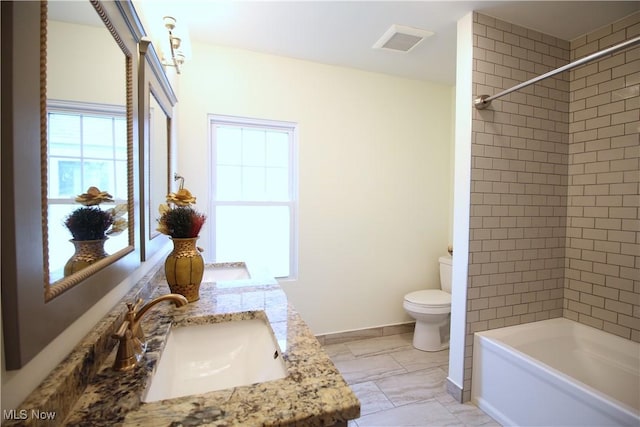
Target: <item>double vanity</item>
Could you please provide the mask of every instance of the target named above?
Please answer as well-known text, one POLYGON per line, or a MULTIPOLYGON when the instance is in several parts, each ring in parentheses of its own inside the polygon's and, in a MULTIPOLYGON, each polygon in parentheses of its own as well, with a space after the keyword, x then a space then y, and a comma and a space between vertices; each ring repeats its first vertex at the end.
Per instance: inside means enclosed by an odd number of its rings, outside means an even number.
MULTIPOLYGON (((304 321, 289 303, 284 292, 274 279, 246 269, 244 263, 208 264, 200 290, 200 299, 182 307, 163 301, 150 308, 140 323, 146 339, 146 352, 134 368, 123 371, 114 370, 117 340, 112 337, 123 323, 126 304, 141 298, 148 302, 170 293, 161 268, 143 280, 95 329, 22 405, 24 409, 41 408, 61 414, 65 425, 100 426, 124 425, 129 426, 346 426, 348 420, 358 418, 360 411, 359 402, 304 321)), ((58 419, 50 425, 60 425, 62 420, 58 419)), ((35 425, 43 425, 42 421, 32 420, 35 425)))

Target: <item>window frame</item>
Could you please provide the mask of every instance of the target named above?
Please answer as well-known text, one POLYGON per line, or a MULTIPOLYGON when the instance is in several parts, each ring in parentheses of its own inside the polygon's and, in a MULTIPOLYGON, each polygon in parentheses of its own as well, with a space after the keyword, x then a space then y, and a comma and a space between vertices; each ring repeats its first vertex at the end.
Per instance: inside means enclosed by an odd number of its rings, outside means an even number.
POLYGON ((298 275, 298 152, 298 124, 294 122, 214 114, 208 114, 209 158, 210 163, 208 180, 209 186, 210 213, 209 218, 212 224, 209 230, 213 256, 216 260, 216 206, 289 206, 290 219, 289 224, 289 275, 285 277, 275 277, 279 280, 295 280, 298 275), (263 130, 273 130, 289 133, 289 180, 288 185, 289 197, 288 201, 233 201, 225 200, 219 201, 216 194, 217 190, 216 175, 217 171, 216 142, 215 126, 226 126, 246 128, 253 128, 263 130))
MULTIPOLYGON (((123 119, 125 122, 125 131, 126 127, 127 114, 125 106, 76 101, 49 99, 47 101, 47 122, 49 113, 57 113, 81 116, 100 116, 123 119)), ((75 204, 74 197, 65 198, 57 197, 51 197, 48 187, 47 189, 47 197, 48 203, 61 204, 75 204)), ((116 198, 115 203, 126 203, 126 199, 116 198)), ((81 163, 85 160, 84 156, 74 158, 81 163)), ((114 163, 122 159, 116 159, 115 152, 111 159, 114 163)), ((47 152, 47 161, 50 162, 51 155, 47 152)), ((114 180, 117 176, 116 171, 114 168, 114 180)), ((125 179, 124 188, 128 187, 125 179)), ((127 160, 125 156, 124 161, 126 166, 127 160)), ((73 156, 64 156, 68 158, 73 156)), ((49 140, 48 134, 46 139, 49 140)), ((52 157, 57 158, 57 156, 52 157)))
MULTIPOLYGON (((52 179, 51 172, 58 169, 59 165, 52 167, 52 161, 65 161, 69 160, 80 163, 82 180, 84 176, 82 163, 100 160, 106 160, 113 163, 111 172, 116 188, 123 188, 128 191, 128 177, 126 173, 123 177, 124 181, 118 180, 117 168, 117 162, 123 162, 125 171, 127 170, 128 155, 125 151, 125 158, 117 158, 115 140, 114 138, 110 147, 111 157, 100 158, 84 155, 84 135, 80 141, 80 156, 66 156, 52 155, 47 151, 47 187, 46 191, 48 208, 47 228, 50 242, 59 240, 52 234, 58 226, 52 226, 52 213, 55 207, 69 209, 69 213, 79 205, 74 198, 85 191, 91 184, 87 182, 82 183, 79 190, 67 197, 60 196, 52 197, 50 192, 52 179)), ((47 122, 50 123, 49 114, 64 114, 77 117, 82 121, 84 116, 99 117, 111 119, 113 127, 115 119, 124 121, 124 131, 126 132, 127 111, 126 106, 67 100, 48 99, 46 108, 47 122)), ((59 280, 63 265, 59 260, 66 258, 72 254, 74 250, 68 249, 57 256, 58 260, 54 264, 52 253, 49 254, 49 274, 59 280), (53 265, 58 265, 58 268, 53 268, 53 265)), ((128 204, 127 198, 118 198, 116 192, 109 188, 99 188, 103 190, 113 192, 114 196, 113 206, 120 204, 128 204)), ((50 136, 51 126, 47 126, 47 145, 49 151, 51 147, 50 136)), ((115 245, 113 236, 106 245, 115 245)), ((124 240, 124 235, 116 238, 124 240)), ((112 246, 111 249, 115 249, 120 246, 112 246)), ((81 131, 82 135, 82 124, 80 124, 81 131)), ((64 214, 61 220, 68 214, 64 214)), ((115 131, 112 136, 116 136, 115 131)))

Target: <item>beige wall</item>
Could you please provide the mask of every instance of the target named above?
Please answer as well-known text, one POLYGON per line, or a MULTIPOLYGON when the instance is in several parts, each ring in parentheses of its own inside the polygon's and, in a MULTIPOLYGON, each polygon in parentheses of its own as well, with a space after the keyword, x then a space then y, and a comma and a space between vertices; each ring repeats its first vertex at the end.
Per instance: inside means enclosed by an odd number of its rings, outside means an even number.
MULTIPOLYGON (((297 279, 282 283, 291 300, 315 333, 320 334, 410 321, 402 308, 402 296, 412 290, 439 287, 437 257, 444 254, 450 241, 453 128, 453 87, 235 49, 194 43, 193 59, 186 64, 179 80, 179 172, 186 177, 186 185, 197 195, 199 208, 210 210, 207 201, 210 189, 207 113, 290 121, 299 123, 299 274, 297 279)), ((204 236, 198 243, 205 248, 204 256, 211 256, 211 240, 204 236)))
MULTIPOLYGON (((638 317, 640 307, 638 207, 638 47, 548 79, 494 101, 490 109, 476 112, 473 123, 469 268, 464 387, 463 400, 469 400, 472 360, 472 337, 474 332, 555 317, 565 316, 639 342, 638 317)), ((638 14, 571 43, 475 13, 474 18, 474 94, 492 94, 638 34, 638 14)))
POLYGON ((122 51, 115 42, 110 32, 104 27, 95 27, 56 21, 48 21, 47 30, 47 95, 49 99, 107 104, 124 106, 126 102, 126 75, 125 57, 122 51))

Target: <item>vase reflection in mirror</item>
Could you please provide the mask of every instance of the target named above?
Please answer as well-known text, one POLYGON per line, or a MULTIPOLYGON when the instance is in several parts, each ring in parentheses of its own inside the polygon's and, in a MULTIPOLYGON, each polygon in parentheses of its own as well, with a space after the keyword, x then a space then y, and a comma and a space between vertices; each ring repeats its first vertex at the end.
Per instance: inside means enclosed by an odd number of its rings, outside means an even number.
POLYGON ((107 237, 103 239, 93 240, 78 240, 70 239, 70 242, 74 244, 75 251, 71 258, 67 262, 64 267, 64 276, 67 277, 89 266, 99 260, 108 256, 104 248, 107 237))
POLYGON ((99 205, 104 202, 113 202, 113 198, 108 192, 100 191, 97 187, 91 186, 86 192, 77 196, 74 200, 83 205, 67 216, 64 223, 74 238, 69 241, 75 245, 75 251, 64 267, 64 277, 69 276, 108 256, 104 248, 108 235, 117 235, 126 229, 128 225, 124 215, 127 211, 126 204, 120 204, 105 210, 101 209, 99 205))

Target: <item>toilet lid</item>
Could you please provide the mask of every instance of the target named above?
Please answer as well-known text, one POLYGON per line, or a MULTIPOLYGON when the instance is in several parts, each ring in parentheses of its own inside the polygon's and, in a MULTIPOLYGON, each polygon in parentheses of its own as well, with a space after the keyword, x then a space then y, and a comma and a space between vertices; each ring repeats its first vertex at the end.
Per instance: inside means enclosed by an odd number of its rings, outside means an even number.
POLYGON ((438 289, 431 289, 429 290, 424 290, 412 292, 406 295, 404 299, 409 302, 426 306, 446 306, 451 304, 451 294, 438 289))

